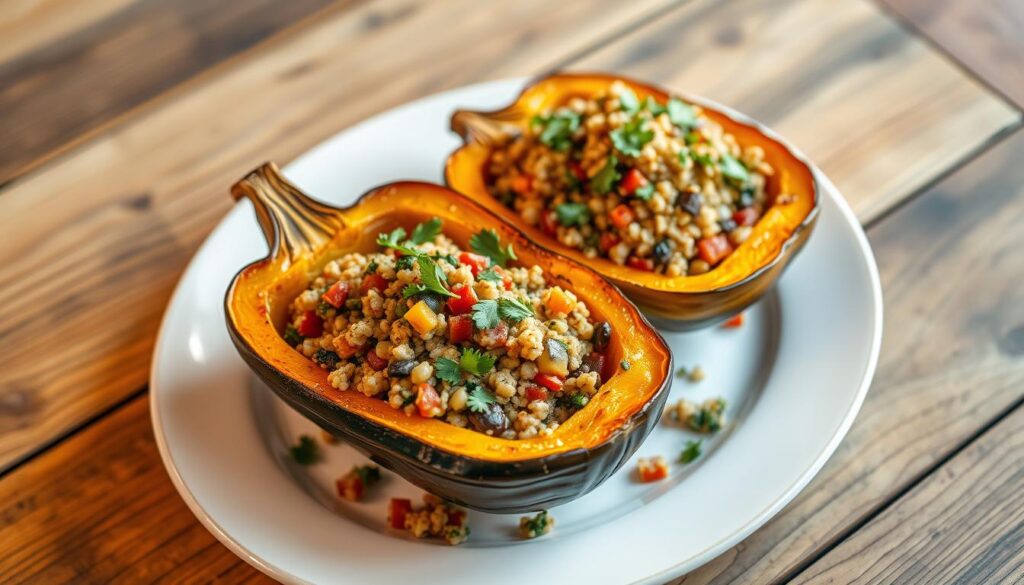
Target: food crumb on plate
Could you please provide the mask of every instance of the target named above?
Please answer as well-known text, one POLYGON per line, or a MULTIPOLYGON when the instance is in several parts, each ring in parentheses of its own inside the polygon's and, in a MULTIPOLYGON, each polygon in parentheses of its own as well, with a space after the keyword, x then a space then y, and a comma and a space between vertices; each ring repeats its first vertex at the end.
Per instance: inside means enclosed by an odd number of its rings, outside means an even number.
POLYGON ((527 539, 536 538, 550 532, 554 526, 555 520, 553 516, 549 515, 548 510, 543 510, 533 516, 524 516, 520 518, 519 527, 519 533, 522 538, 527 539))

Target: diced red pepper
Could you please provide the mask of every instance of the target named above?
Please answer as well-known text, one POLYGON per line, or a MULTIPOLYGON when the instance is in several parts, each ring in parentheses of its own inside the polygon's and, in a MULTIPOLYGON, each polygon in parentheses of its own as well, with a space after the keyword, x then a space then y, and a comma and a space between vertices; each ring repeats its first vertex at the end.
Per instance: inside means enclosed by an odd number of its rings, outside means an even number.
POLYGON ((604 354, 596 352, 592 352, 585 358, 584 362, 588 367, 590 371, 599 373, 601 380, 606 380, 607 378, 605 370, 606 362, 604 354))
POLYGON ((646 483, 665 479, 668 475, 669 470, 667 463, 663 457, 658 456, 649 460, 641 458, 637 463, 637 470, 640 481, 646 483))
POLYGON ((490 260, 488 257, 468 252, 463 252, 459 254, 458 259, 460 263, 469 266, 473 275, 476 276, 490 265, 490 260))
POLYGON ((533 382, 553 392, 557 392, 562 388, 564 381, 561 377, 555 375, 539 373, 533 377, 533 382))
POLYGON ((628 171, 620 182, 619 185, 619 191, 625 196, 632 195, 635 191, 648 183, 648 181, 638 169, 633 168, 628 171))
POLYGON ((375 349, 372 350, 367 352, 366 359, 371 368, 378 371, 385 369, 388 365, 388 360, 379 357, 375 349))
POLYGON ((548 391, 544 388, 537 386, 532 386, 532 385, 526 388, 526 397, 528 401, 542 400, 546 400, 548 397, 548 391))
POLYGON ((473 324, 471 316, 467 315, 457 315, 448 319, 448 330, 449 341, 454 344, 468 340, 472 337, 473 329, 473 324))
POLYGON ((504 347, 508 338, 508 326, 504 321, 500 321, 497 326, 485 330, 481 332, 480 341, 482 345, 490 349, 504 347))
MULTIPOLYGON (((338 495, 344 499, 351 501, 359 501, 362 499, 365 489, 364 483, 359 475, 355 473, 350 473, 339 478, 336 482, 336 487, 338 495)), ((404 526, 404 516, 403 518, 403 528, 404 526)))
POLYGON ((464 525, 466 518, 466 513, 462 510, 452 508, 448 508, 445 510, 446 516, 446 526, 455 526, 460 527, 464 525))
POLYGON ((405 526, 405 520, 408 513, 412 511, 412 505, 411 500, 403 498, 393 498, 389 501, 388 508, 388 525, 393 529, 404 530, 405 526))
POLYGON ((629 206, 625 204, 621 204, 612 209, 609 215, 611 221, 614 226, 620 229, 626 228, 635 218, 635 214, 629 206))
POLYGON ((572 173, 577 180, 582 182, 588 179, 586 172, 582 166, 578 161, 570 161, 569 168, 572 173))
POLYGON ((526 195, 532 190, 532 177, 529 175, 520 175, 513 179, 512 188, 518 195, 526 195))
POLYGON ((621 240, 618 236, 611 232, 602 232, 599 239, 599 248, 606 253, 612 248, 618 244, 621 240))
POLYGON ((348 358, 353 356, 365 347, 365 343, 360 346, 352 346, 343 335, 335 339, 335 349, 340 358, 348 358))
POLYGON ((447 302, 447 306, 453 315, 461 315, 469 313, 472 309, 473 305, 478 301, 475 293, 472 288, 466 285, 457 285, 451 289, 451 292, 459 296, 450 298, 447 302))
POLYGON ((423 383, 415 386, 417 393, 415 403, 420 415, 424 417, 430 418, 434 416, 440 407, 441 403, 440 397, 431 384, 423 383))
POLYGON ((297 326, 297 331, 302 337, 313 338, 319 337, 322 333, 322 319, 312 310, 303 313, 303 315, 297 326))
POLYGON ((364 276, 362 284, 360 288, 361 295, 366 295, 371 289, 375 289, 379 292, 383 292, 388 286, 388 281, 381 275, 374 273, 369 275, 364 276))
POLYGON ((646 271, 654 271, 654 262, 649 258, 642 258, 635 256, 630 256, 626 262, 627 266, 636 269, 646 271))
POLYGON ((722 325, 723 328, 737 328, 742 326, 744 322, 744 313, 739 313, 731 318, 722 325))
POLYGON ((322 295, 322 299, 333 307, 338 308, 344 303, 348 296, 349 290, 348 284, 341 281, 337 281, 322 295))
POLYGON ((557 235, 557 229, 559 225, 556 212, 552 211, 546 211, 541 214, 540 221, 540 229, 546 234, 553 237, 557 235))
POLYGON ((751 206, 735 211, 732 217, 733 221, 739 226, 750 226, 756 223, 759 215, 757 210, 751 206))
POLYGON ((715 236, 707 238, 703 238, 698 241, 698 251, 701 259, 713 266, 727 256, 733 251, 732 247, 727 238, 723 233, 715 236))

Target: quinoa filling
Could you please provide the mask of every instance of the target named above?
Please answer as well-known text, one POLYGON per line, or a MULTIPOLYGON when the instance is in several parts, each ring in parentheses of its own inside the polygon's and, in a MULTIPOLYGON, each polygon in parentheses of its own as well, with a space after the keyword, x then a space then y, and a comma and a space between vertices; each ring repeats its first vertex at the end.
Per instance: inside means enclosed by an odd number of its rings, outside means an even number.
POLYGON ((753 226, 771 203, 765 186, 773 171, 759 146, 743 147, 697 107, 672 97, 666 104, 647 98, 641 102, 630 88, 617 80, 607 92, 588 99, 576 97, 557 109, 535 116, 527 130, 493 149, 486 169, 489 192, 527 221, 564 245, 581 250, 588 257, 605 257, 622 266, 674 276, 696 275, 710 271, 750 236, 753 226))
POLYGON ((328 379, 333 387, 387 400, 390 406, 408 414, 441 419, 456 426, 507 439, 521 439, 550 434, 598 391, 605 373, 605 353, 611 334, 610 324, 592 322, 588 307, 571 292, 548 284, 540 267, 516 266, 513 246, 502 244, 494 230, 482 230, 470 239, 471 251, 463 250, 442 233, 441 220, 434 218, 417 226, 410 235, 401 227, 378 237, 381 250, 372 254, 348 253, 330 261, 289 307, 290 322, 283 337, 290 345, 329 371, 328 379))

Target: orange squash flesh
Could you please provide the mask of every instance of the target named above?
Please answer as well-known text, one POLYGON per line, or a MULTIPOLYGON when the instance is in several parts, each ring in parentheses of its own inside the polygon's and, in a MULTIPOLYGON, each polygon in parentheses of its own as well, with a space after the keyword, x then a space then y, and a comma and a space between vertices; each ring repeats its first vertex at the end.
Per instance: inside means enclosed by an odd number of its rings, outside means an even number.
POLYGON ((604 257, 587 258, 581 250, 564 245, 523 220, 516 211, 501 204, 486 188, 486 166, 495 144, 509 134, 527 131, 533 115, 562 106, 574 97, 588 98, 608 90, 613 81, 621 81, 633 90, 641 100, 649 96, 664 104, 670 97, 667 92, 643 83, 605 74, 573 74, 561 73, 540 79, 526 88, 517 100, 507 108, 491 112, 458 111, 452 117, 452 128, 463 136, 465 143, 448 158, 444 172, 449 187, 490 208, 503 219, 520 229, 534 242, 592 268, 613 281, 662 326, 685 329, 708 325, 723 320, 740 311, 763 294, 808 237, 817 215, 819 190, 816 180, 808 164, 787 146, 761 129, 711 108, 703 107, 703 114, 719 124, 743 146, 758 145, 765 150, 765 159, 776 171, 768 180, 767 189, 771 197, 786 193, 789 202, 771 205, 755 225, 749 238, 711 271, 700 275, 674 277, 619 265, 604 257))

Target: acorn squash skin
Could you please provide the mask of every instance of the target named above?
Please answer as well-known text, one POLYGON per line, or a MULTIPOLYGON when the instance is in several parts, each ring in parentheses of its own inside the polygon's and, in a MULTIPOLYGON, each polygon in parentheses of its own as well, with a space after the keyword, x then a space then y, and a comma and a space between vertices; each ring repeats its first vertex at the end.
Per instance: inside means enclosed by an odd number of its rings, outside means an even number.
POLYGON ((486 183, 486 164, 493 146, 511 134, 523 132, 537 113, 560 105, 572 97, 589 97, 607 89, 614 81, 620 80, 632 89, 640 99, 650 96, 664 103, 671 96, 667 91, 619 76, 597 73, 556 73, 530 83, 512 104, 502 109, 487 112, 460 110, 453 114, 450 127, 463 138, 464 145, 450 155, 445 166, 445 180, 449 187, 490 208, 504 220, 521 230, 537 244, 591 268, 609 279, 637 304, 658 327, 673 330, 694 330, 717 324, 742 311, 766 293, 805 244, 817 220, 821 187, 813 170, 801 155, 763 126, 707 105, 703 101, 683 96, 687 101, 701 105, 705 114, 735 136, 741 145, 760 145, 777 173, 767 181, 770 194, 788 193, 793 200, 783 205, 771 205, 755 225, 750 238, 712 270, 702 275, 672 277, 618 265, 605 257, 587 258, 580 250, 566 246, 523 221, 516 212, 499 203, 488 191, 486 183))
POLYGON ((369 192, 350 208, 335 209, 313 201, 283 179, 274 165, 263 165, 233 187, 234 197, 251 199, 271 246, 271 255, 240 270, 226 293, 225 306, 229 335, 245 362, 278 396, 309 419, 342 438, 376 462, 430 492, 468 508, 495 513, 517 513, 533 511, 572 501, 594 489, 625 463, 659 421, 671 386, 672 356, 664 341, 632 304, 597 274, 530 244, 526 237, 480 206, 440 186, 413 182, 394 183, 369 192), (572 289, 591 307, 593 318, 609 321, 616 332, 638 331, 640 335, 614 335, 607 359, 631 361, 628 371, 620 367, 583 409, 573 415, 548 438, 504 440, 392 409, 384 400, 330 387, 326 371, 286 344, 280 336, 289 303, 331 252, 372 251, 376 234, 397 224, 407 228, 432 216, 442 217, 446 232, 464 247, 469 235, 484 227, 494 227, 503 240, 514 243, 522 265, 540 264, 550 282, 572 289))

